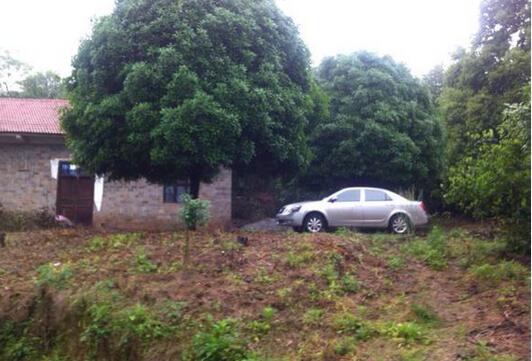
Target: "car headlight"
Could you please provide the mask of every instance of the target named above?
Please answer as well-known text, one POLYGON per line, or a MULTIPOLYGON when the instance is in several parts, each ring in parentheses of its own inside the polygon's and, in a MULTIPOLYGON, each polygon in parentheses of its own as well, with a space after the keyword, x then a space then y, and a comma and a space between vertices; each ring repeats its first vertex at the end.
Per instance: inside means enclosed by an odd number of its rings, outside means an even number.
POLYGON ((298 212, 301 208, 301 205, 293 207, 290 209, 290 213, 294 213, 298 212))

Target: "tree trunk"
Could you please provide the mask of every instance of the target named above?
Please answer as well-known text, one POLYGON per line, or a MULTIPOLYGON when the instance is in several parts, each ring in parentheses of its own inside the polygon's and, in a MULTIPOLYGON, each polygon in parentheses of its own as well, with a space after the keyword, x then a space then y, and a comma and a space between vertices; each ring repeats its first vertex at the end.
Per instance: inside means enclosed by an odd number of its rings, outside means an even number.
POLYGON ((190 192, 191 196, 193 199, 197 199, 199 197, 200 179, 198 176, 191 176, 190 179, 190 192))

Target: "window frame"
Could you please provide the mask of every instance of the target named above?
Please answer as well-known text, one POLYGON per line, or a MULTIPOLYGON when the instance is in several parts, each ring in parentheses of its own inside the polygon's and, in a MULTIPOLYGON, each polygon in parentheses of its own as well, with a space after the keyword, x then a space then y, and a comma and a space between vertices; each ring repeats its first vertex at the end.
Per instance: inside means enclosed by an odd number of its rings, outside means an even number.
POLYGON ((186 180, 179 180, 171 184, 167 184, 163 185, 162 190, 162 194, 163 198, 162 200, 164 204, 181 204, 180 196, 184 193, 190 193, 190 181, 186 180), (171 187, 173 190, 173 198, 167 197, 167 188, 171 187), (179 192, 179 188, 185 188, 184 192, 183 191, 179 192))
POLYGON ((373 189, 364 189, 364 202, 388 202, 393 201, 393 199, 388 193, 383 190, 373 189), (378 200, 368 200, 367 197, 367 192, 378 192, 384 194, 385 198, 386 199, 378 200))
POLYGON ((336 201, 337 202, 341 203, 356 202, 361 202, 362 198, 362 193, 360 189, 346 189, 335 195, 336 201), (342 194, 347 192, 358 192, 358 200, 340 200, 339 196, 342 194))

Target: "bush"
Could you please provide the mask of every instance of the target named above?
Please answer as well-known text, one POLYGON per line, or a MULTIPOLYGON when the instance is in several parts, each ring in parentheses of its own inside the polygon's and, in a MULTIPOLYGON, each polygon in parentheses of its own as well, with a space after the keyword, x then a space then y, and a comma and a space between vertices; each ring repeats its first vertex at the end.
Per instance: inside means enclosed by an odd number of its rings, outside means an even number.
POLYGON ((20 231, 24 231, 47 228, 51 228, 56 226, 55 218, 54 215, 45 209, 35 211, 21 212, 6 211, 2 209, 2 205, 0 203, 0 231, 13 232, 20 231))
POLYGON ((200 226, 206 223, 210 217, 209 210, 210 206, 210 202, 205 200, 197 199, 193 199, 190 195, 185 193, 181 196, 182 206, 180 213, 180 217, 185 226, 190 230, 196 230, 198 226, 200 226))
POLYGON ((457 206, 466 213, 478 219, 494 217, 503 219, 506 227, 509 247, 511 251, 530 252, 530 142, 530 86, 527 85, 527 103, 508 105, 504 113, 503 119, 496 131, 490 129, 479 135, 474 140, 479 146, 475 153, 464 157, 449 170, 448 184, 445 199, 449 203, 457 206))

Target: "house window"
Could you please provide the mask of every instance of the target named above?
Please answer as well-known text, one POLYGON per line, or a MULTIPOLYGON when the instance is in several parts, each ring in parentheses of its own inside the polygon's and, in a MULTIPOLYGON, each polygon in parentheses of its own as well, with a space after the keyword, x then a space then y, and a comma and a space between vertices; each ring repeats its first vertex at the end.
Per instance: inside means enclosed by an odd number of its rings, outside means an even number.
POLYGON ((176 183, 165 185, 163 189, 163 203, 181 203, 181 196, 185 193, 190 193, 190 185, 188 181, 177 181, 176 183))
POLYGON ((78 166, 74 164, 67 161, 60 161, 59 164, 59 175, 61 176, 74 177, 87 176, 87 174, 78 166))

